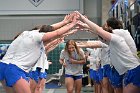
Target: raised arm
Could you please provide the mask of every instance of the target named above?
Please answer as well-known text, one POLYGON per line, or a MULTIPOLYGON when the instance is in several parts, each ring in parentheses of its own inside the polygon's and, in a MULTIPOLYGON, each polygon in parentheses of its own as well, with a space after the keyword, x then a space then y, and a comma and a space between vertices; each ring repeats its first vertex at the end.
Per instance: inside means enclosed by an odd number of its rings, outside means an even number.
POLYGON ((105 48, 109 45, 105 45, 107 44, 100 42, 102 41, 88 41, 90 42, 86 41, 79 41, 81 42, 76 42, 78 47, 85 48, 105 48))
POLYGON ((54 30, 58 29, 67 24, 71 22, 74 15, 73 14, 69 14, 67 15, 66 15, 62 21, 51 25, 52 26, 54 30))
POLYGON ((54 49, 61 43, 64 42, 64 38, 60 38, 58 39, 53 41, 45 46, 46 51, 46 55, 47 54, 54 49))
POLYGON ((108 32, 102 29, 103 28, 99 26, 93 22, 88 19, 77 11, 75 11, 79 16, 81 21, 82 21, 87 24, 90 28, 91 30, 90 31, 95 33, 96 30, 96 33, 104 39, 108 41, 112 40, 111 39, 111 34, 108 32))
POLYGON ((60 37, 62 35, 67 32, 77 24, 77 22, 76 17, 74 17, 72 22, 54 31, 45 33, 42 39, 43 42, 47 42, 48 43, 55 39, 60 37))

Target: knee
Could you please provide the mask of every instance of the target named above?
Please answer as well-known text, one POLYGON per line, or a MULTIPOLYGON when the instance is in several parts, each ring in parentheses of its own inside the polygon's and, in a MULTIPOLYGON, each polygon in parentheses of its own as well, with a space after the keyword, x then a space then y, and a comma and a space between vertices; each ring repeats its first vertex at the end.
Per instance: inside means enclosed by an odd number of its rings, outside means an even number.
POLYGON ((73 88, 69 88, 71 89, 67 89, 67 93, 73 93, 73 88))

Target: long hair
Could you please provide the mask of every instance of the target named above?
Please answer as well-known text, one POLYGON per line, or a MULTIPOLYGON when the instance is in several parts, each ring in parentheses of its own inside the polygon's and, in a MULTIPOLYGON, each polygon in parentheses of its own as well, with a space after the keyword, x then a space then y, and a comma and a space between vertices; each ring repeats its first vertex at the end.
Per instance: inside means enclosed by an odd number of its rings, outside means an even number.
POLYGON ((75 48, 75 50, 79 56, 83 58, 82 54, 80 53, 80 49, 79 48, 74 40, 68 40, 66 43, 65 47, 65 51, 68 53, 69 57, 72 57, 72 53, 68 50, 69 45, 73 45, 75 48))

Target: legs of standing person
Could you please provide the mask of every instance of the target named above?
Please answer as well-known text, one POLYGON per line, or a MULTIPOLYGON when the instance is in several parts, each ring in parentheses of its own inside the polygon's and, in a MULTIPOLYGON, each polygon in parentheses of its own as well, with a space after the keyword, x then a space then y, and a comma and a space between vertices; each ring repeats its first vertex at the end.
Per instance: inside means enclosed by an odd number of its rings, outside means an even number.
POLYGON ((127 71, 126 75, 125 73, 124 82, 124 86, 125 84, 123 91, 123 93, 140 93, 140 73, 139 75, 140 70, 140 66, 137 67, 131 70, 127 71))
POLYGON ((109 93, 114 93, 114 91, 113 87, 110 82, 110 79, 109 82, 109 93))
POLYGON ((30 81, 30 85, 31 93, 42 93, 43 90, 45 85, 46 79, 40 79, 37 83, 35 80, 31 79, 30 81))
POLYGON ((104 77, 102 81, 102 87, 103 93, 109 93, 109 81, 107 77, 104 77))
POLYGON ((99 67, 99 69, 97 71, 97 81, 96 81, 98 85, 98 93, 103 93, 102 86, 103 74, 103 68, 99 67))
POLYGON ((31 92, 34 93, 42 93, 43 89, 44 89, 46 80, 47 74, 46 72, 40 72, 41 68, 39 68, 37 67, 35 71, 31 71, 29 74, 29 75, 31 79, 30 80, 30 84, 31 92))
POLYGON ((90 79, 92 79, 94 84, 93 89, 95 92, 96 93, 98 93, 97 90, 98 87, 96 83, 97 75, 96 71, 92 69, 89 69, 89 73, 90 79))
POLYGON ((45 86, 46 79, 42 78, 44 79, 39 79, 39 83, 38 81, 37 85, 35 89, 35 92, 33 93, 42 93, 43 90, 45 86))
POLYGON ((37 85, 36 81, 32 79, 30 79, 30 85, 31 93, 34 93, 35 91, 35 89, 37 85))
POLYGON ((123 93, 123 91, 122 87, 118 88, 119 87, 114 87, 114 93, 123 93))
POLYGON ((100 83, 97 83, 97 90, 98 92, 96 93, 102 93, 102 88, 100 83))
POLYGON ((66 73, 65 78, 65 84, 67 89, 67 93, 73 93, 73 92, 75 88, 75 93, 81 93, 82 83, 82 75, 77 76, 71 75, 67 75, 66 73))
POLYGON ((73 93, 74 87, 74 81, 73 77, 69 76, 65 76, 65 85, 67 89, 67 93, 73 93))
POLYGON ((76 79, 75 82, 74 86, 75 84, 75 93, 81 93, 82 83, 82 78, 78 79, 76 79))
POLYGON ((124 87, 123 92, 124 93, 140 93, 140 87, 138 87, 134 85, 131 83, 132 84, 128 84, 128 85, 124 87))
POLYGON ((103 93, 114 93, 114 89, 113 89, 112 85, 111 85, 109 80, 108 77, 104 77, 102 81, 102 89, 103 93))
POLYGON ((26 80, 21 77, 13 86, 13 87, 16 92, 17 93, 31 93, 30 89, 30 85, 26 80))
POLYGON ((98 86, 95 80, 94 81, 94 85, 93 90, 96 92, 94 93, 98 93, 98 86))
POLYGON ((30 71, 29 73, 30 81, 30 85, 31 93, 35 93, 35 91, 37 84, 39 80, 39 73, 40 71, 37 67, 35 71, 30 71))
POLYGON ((46 80, 47 74, 46 72, 39 72, 39 78, 35 91, 35 93, 42 93, 43 89, 44 89, 46 80))
POLYGON ((103 93, 113 93, 114 90, 113 89, 109 80, 110 76, 110 73, 111 69, 110 64, 107 64, 103 66, 103 74, 102 85, 102 89, 103 93))
POLYGON ((88 85, 86 86, 92 86, 91 81, 90 75, 88 70, 88 85))

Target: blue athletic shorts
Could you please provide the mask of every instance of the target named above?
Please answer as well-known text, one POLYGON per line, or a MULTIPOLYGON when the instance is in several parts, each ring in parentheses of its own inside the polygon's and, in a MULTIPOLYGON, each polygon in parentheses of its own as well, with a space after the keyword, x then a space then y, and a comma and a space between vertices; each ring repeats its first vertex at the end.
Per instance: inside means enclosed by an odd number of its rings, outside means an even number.
POLYGON ((77 76, 65 74, 66 79, 68 77, 70 77, 74 79, 74 80, 81 79, 82 79, 82 75, 77 76))
POLYGON ((125 73, 124 82, 125 86, 131 83, 136 86, 139 87, 140 87, 140 66, 137 67, 131 70, 127 71, 126 75, 125 73))
POLYGON ((110 75, 110 79, 109 77, 111 84, 114 86, 112 87, 118 88, 122 87, 123 83, 123 75, 119 75, 119 74, 114 67, 112 69, 111 67, 110 75))
POLYGON ((103 67, 103 77, 107 77, 110 78, 110 74, 111 68, 109 64, 105 65, 103 67))
POLYGON ((92 79, 97 83, 99 83, 99 78, 98 74, 96 70, 90 69, 89 72, 91 80, 92 79))
POLYGON ((35 71, 30 71, 29 73, 29 77, 34 80, 38 83, 39 79, 44 79, 42 78, 46 79, 47 75, 47 73, 46 72, 42 73, 44 72, 40 72, 41 70, 42 69, 37 67, 35 71))
POLYGON ((5 71, 7 64, 2 62, 0 62, 0 81, 4 80, 5 78, 5 73, 4 75, 5 71))
POLYGON ((39 78, 42 79, 44 78, 45 80, 47 77, 47 72, 40 72, 40 74, 39 78))
POLYGON ((100 67, 97 72, 100 83, 103 79, 103 68, 100 67))
POLYGON ((8 87, 12 87, 21 77, 27 81, 28 83, 29 79, 27 75, 29 74, 27 73, 15 65, 14 64, 10 64, 8 65, 7 66, 5 72, 5 77, 6 83, 8 87))

